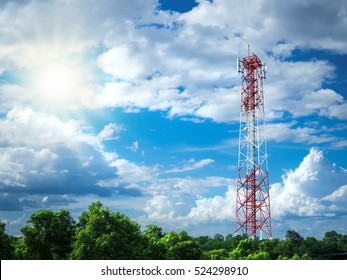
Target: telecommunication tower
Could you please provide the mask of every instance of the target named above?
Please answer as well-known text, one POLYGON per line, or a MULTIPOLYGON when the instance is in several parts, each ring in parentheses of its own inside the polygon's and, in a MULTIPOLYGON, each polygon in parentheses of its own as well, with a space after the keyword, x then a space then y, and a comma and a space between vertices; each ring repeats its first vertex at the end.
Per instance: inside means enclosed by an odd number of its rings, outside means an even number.
POLYGON ((238 170, 237 183, 236 206, 235 234, 241 234, 245 233, 251 238, 271 238, 272 234, 268 172, 265 127, 263 81, 266 77, 266 67, 254 52, 251 56, 248 46, 248 55, 241 60, 237 58, 237 67, 238 71, 242 76, 242 82, 240 112, 239 146, 238 157, 238 170))

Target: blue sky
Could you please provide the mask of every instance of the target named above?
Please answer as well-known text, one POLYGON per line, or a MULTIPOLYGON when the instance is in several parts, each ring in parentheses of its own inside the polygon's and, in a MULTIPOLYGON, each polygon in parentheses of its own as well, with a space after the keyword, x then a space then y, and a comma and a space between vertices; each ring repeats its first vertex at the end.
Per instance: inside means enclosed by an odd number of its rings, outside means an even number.
POLYGON ((287 229, 294 229, 303 235, 321 237, 328 230, 347 233, 347 141, 346 137, 347 119, 346 89, 347 83, 347 4, 344 0, 295 1, 240 1, 222 0, 206 1, 108 0, 38 1, 0 1, 0 216, 7 224, 7 231, 15 235, 31 214, 41 208, 68 209, 77 218, 91 202, 99 200, 112 210, 123 212, 142 225, 159 224, 165 231, 186 229, 191 235, 233 234, 234 227, 240 91, 241 79, 236 70, 236 58, 247 55, 247 45, 268 65, 268 75, 264 84, 271 205, 274 237, 283 237, 287 229))

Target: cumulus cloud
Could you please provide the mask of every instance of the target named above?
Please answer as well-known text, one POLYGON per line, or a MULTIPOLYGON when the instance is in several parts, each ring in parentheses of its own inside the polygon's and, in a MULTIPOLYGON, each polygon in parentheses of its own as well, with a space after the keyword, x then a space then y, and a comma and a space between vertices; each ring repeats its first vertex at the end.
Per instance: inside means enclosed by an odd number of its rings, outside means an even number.
POLYGON ((266 81, 264 86, 265 90, 265 101, 268 113, 267 116, 271 118, 275 112, 289 112, 293 117, 305 116, 318 113, 323 109, 332 104, 340 104, 344 98, 339 94, 330 89, 322 89, 323 83, 333 77, 335 67, 326 61, 302 61, 292 62, 273 60, 269 57, 267 60, 268 68, 271 73, 266 81))
MULTIPOLYGON (((281 3, 271 0, 258 1, 256 5, 249 5, 245 2, 217 0, 213 1, 199 1, 199 5, 189 12, 182 14, 158 10, 158 1, 148 1, 138 0, 130 2, 103 0, 96 10, 93 1, 80 1, 29 1, 21 3, 8 3, 2 7, 1 20, 7 24, 1 30, 3 47, 0 53, 0 63, 5 70, 33 67, 39 61, 48 63, 101 44, 104 48, 98 50, 97 64, 100 69, 111 76, 104 85, 89 88, 67 101, 67 108, 123 107, 125 111, 138 112, 143 109, 167 111, 167 117, 185 117, 189 115, 192 121, 203 118, 209 118, 217 122, 233 122, 238 120, 240 87, 240 81, 236 69, 232 70, 236 57, 241 56, 248 42, 252 42, 254 49, 269 67, 269 78, 266 82, 266 99, 267 117, 274 120, 287 111, 295 117, 317 114, 331 118, 346 119, 345 101, 341 94, 323 86, 324 81, 333 77, 335 68, 326 61, 284 61, 278 58, 291 55, 292 50, 300 48, 325 49, 346 52, 345 40, 344 15, 347 5, 341 0, 325 9, 326 0, 304 4, 299 1, 281 3), (334 33, 327 33, 325 21, 334 19, 334 33), (37 27, 27 30, 33 23, 37 27), (58 20, 64 14, 64 21, 58 20), (306 28, 292 28, 298 25, 306 28), (305 24, 312 21, 316 24, 305 24), (13 18, 21 18, 16 22, 13 18)), ((23 102, 33 93, 20 94, 23 90, 16 88, 16 96, 23 102)), ((6 85, 4 90, 5 98, 12 89, 6 85)), ((19 100, 12 98, 7 102, 7 107, 19 100)))
POLYGON ((218 221, 233 220, 235 217, 236 193, 236 189, 229 186, 227 191, 224 196, 217 196, 210 198, 206 198, 202 197, 196 200, 196 206, 191 209, 188 215, 189 219, 202 222, 214 221, 218 221))
POLYGON ((346 202, 347 200, 347 185, 344 185, 342 186, 330 194, 322 198, 322 200, 324 200, 332 202, 346 202))
POLYGON ((163 194, 157 194, 147 201, 144 210, 146 215, 142 217, 141 222, 144 223, 158 223, 168 229, 178 229, 183 227, 188 228, 194 227, 208 223, 220 223, 226 221, 230 221, 234 218, 235 194, 235 189, 230 187, 224 196, 216 196, 211 198, 207 198, 202 196, 197 197, 191 194, 180 195, 178 194, 171 195, 163 194))
POLYGON ((207 177, 205 178, 190 178, 186 179, 178 178, 172 178, 157 180, 150 188, 151 198, 147 200, 144 210, 146 215, 142 217, 141 222, 146 224, 151 223, 158 223, 168 229, 178 229, 183 227, 188 228, 210 222, 214 223, 233 219, 233 208, 235 205, 235 188, 229 187, 233 180, 221 177, 207 177), (216 187, 229 189, 224 196, 204 197, 208 191, 216 187))
POLYGON ((112 74, 112 76, 118 79, 125 80, 135 80, 141 78, 145 78, 149 73, 154 72, 154 69, 147 69, 146 65, 152 65, 146 60, 146 56, 142 54, 136 53, 131 53, 127 46, 120 46, 112 49, 102 54, 98 59, 98 63, 100 68, 106 73, 112 74))
MULTIPOLYGON (((295 170, 288 170, 282 177, 282 182, 272 184, 270 189, 271 205, 271 212, 275 227, 277 227, 281 220, 285 219, 289 223, 291 217, 297 217, 299 222, 300 217, 306 218, 309 217, 313 218, 337 216, 337 212, 344 213, 347 211, 346 205, 342 203, 346 201, 347 189, 345 184, 347 181, 347 171, 328 160, 324 155, 322 151, 312 148, 309 153, 295 170)), ((235 217, 235 201, 236 195, 235 180, 219 180, 220 184, 216 185, 227 188, 226 194, 209 197, 195 191, 191 192, 198 195, 186 195, 190 192, 180 194, 179 192, 175 192, 176 188, 172 188, 174 196, 166 196, 165 191, 155 194, 152 198, 147 201, 147 205, 145 209, 147 222, 156 221, 170 228, 178 224, 183 224, 188 227, 201 225, 207 223, 219 223, 223 226, 226 221, 233 221, 235 217), (189 210, 181 205, 189 206, 189 210)), ((205 186, 213 186, 213 181, 218 182, 217 178, 206 178, 199 181, 203 185, 202 181, 206 182, 205 186)))
POLYGON ((170 196, 168 195, 157 195, 147 201, 146 206, 144 209, 145 213, 147 213, 147 218, 152 221, 156 221, 171 220, 176 219, 185 215, 186 215, 189 210, 189 206, 183 198, 177 195, 170 196))
POLYGON ((119 138, 119 133, 125 130, 124 126, 122 125, 117 124, 113 123, 110 123, 103 128, 103 129, 98 135, 101 139, 106 140, 114 140, 119 138))
POLYGON ((323 152, 315 148, 312 148, 307 156, 303 160, 297 169, 287 171, 283 179, 285 185, 312 197, 316 197, 320 198, 334 190, 345 182, 347 181, 347 170, 331 162, 324 156, 323 152))
POLYGON ((345 103, 342 103, 338 104, 333 104, 333 105, 329 107, 325 107, 321 110, 320 114, 323 116, 327 116, 333 118, 345 120, 347 119, 347 104, 345 103))
POLYGON ((258 1, 252 5, 245 1, 242 2, 234 1, 214 0, 216 1, 199 1, 199 5, 190 12, 183 15, 184 20, 197 26, 205 26, 203 27, 215 26, 231 35, 247 39, 248 41, 253 42, 261 48, 270 48, 274 46, 281 45, 280 50, 292 50, 297 47, 309 47, 322 49, 337 50, 345 54, 347 48, 346 42, 342 39, 346 36, 346 31, 345 27, 346 3, 342 0, 334 1, 334 5, 329 5, 330 2, 326 0, 303 2, 297 0, 283 3, 275 0, 264 0, 258 1), (333 33, 328 26, 332 24, 335 26, 333 33))
POLYGON ((76 121, 63 122, 59 118, 44 114, 40 114, 27 107, 16 107, 7 113, 7 118, 0 120, 0 126, 3 133, 0 138, 1 148, 0 163, 1 161, 0 176, 1 188, 2 192, 37 194, 81 194, 94 193, 102 195, 110 195, 110 190, 106 188, 101 189, 96 186, 100 179, 115 178, 115 168, 110 166, 102 151, 102 147, 97 136, 83 132, 83 123, 76 121))
MULTIPOLYGON (((244 52, 241 43, 248 39, 255 43, 256 51, 268 65, 270 75, 265 85, 267 118, 275 119, 288 112, 295 117, 317 114, 331 118, 345 119, 344 109, 345 101, 342 95, 328 88, 323 88, 323 83, 334 77, 335 67, 326 61, 283 61, 274 56, 268 56, 263 50, 271 52, 273 46, 286 38, 275 38, 279 35, 271 22, 284 20, 271 13, 270 20, 260 14, 271 1, 261 1, 256 5, 249 6, 244 3, 233 3, 226 1, 201 1, 195 9, 182 15, 170 14, 164 19, 170 23, 178 22, 177 29, 163 28, 155 28, 151 25, 145 25, 134 33, 141 31, 141 52, 136 52, 138 45, 130 39, 127 45, 117 46, 99 57, 99 62, 104 71, 113 75, 114 81, 106 84, 96 103, 110 106, 130 108, 144 108, 167 111, 169 117, 191 115, 192 119, 209 118, 217 122, 233 122, 238 120, 239 112, 240 79, 235 71, 230 71, 230 65, 234 65, 235 58, 244 52), (254 14, 248 23, 247 35, 241 32, 245 23, 241 11, 247 11, 247 15, 254 14), (143 52, 149 53, 150 61, 143 57, 143 52), (114 56, 122 58, 114 62, 114 56), (121 68, 121 63, 128 66, 121 68), (240 7, 237 13, 233 12, 240 7), (130 52, 135 52, 130 57, 130 52), (136 69, 132 70, 133 65, 136 69)), ((293 10, 307 9, 299 3, 292 3, 293 10)), ((290 46, 288 53, 299 46, 294 43, 286 43, 286 47, 290 46)))
POLYGON ((347 182, 347 171, 326 159, 322 151, 312 148, 309 154, 304 158, 299 167, 294 170, 288 170, 283 177, 283 184, 275 184, 271 186, 272 198, 272 212, 274 217, 280 217, 284 215, 294 214, 300 216, 328 215, 332 210, 331 205, 327 205, 321 200, 332 201, 333 197, 338 197, 343 194, 343 190, 342 186, 347 182))
POLYGON ((156 179, 158 175, 159 167, 156 165, 152 166, 140 165, 125 159, 117 159, 110 164, 115 167, 116 167, 120 182, 123 182, 124 185, 128 185, 130 187, 139 188, 144 185, 146 185, 150 182, 156 179))

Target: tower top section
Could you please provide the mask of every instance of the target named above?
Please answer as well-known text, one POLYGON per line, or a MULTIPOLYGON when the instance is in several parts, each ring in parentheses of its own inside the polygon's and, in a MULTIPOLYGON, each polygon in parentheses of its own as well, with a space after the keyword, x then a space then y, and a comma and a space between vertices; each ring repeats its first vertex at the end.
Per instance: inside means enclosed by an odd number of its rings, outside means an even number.
POLYGON ((256 54, 250 54, 248 50, 248 56, 244 57, 241 61, 239 57, 237 57, 237 70, 240 74, 244 74, 246 72, 245 71, 249 73, 253 72, 257 69, 259 68, 261 73, 260 79, 266 79, 267 66, 266 66, 265 62, 264 65, 256 54))

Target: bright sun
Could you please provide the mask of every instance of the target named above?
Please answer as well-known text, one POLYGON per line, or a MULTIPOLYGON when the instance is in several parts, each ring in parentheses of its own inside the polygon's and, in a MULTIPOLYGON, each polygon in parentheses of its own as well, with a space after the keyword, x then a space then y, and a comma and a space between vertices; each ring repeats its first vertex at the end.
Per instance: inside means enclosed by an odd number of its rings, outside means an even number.
POLYGON ((76 66, 65 63, 58 63, 54 64, 51 64, 41 68, 36 72, 34 79, 34 86, 35 90, 38 94, 40 99, 46 103, 49 103, 59 105, 56 103, 64 104, 69 103, 75 99, 81 85, 82 81, 82 76, 79 70, 76 66))

